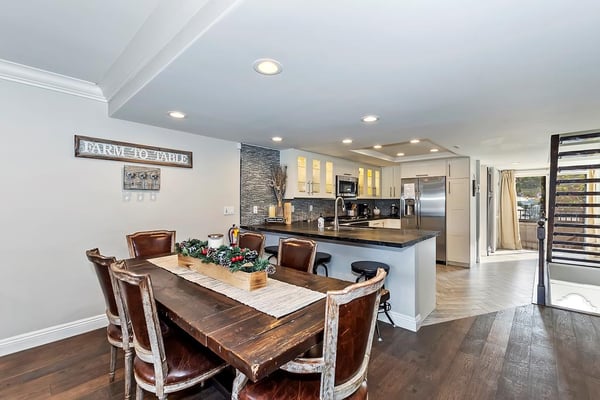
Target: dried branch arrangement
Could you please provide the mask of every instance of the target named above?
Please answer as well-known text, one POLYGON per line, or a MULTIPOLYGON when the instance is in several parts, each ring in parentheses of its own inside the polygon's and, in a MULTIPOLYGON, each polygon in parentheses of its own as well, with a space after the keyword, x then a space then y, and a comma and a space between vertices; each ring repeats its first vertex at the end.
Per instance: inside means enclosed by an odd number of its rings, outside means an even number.
POLYGON ((286 189, 287 173, 287 166, 283 165, 276 165, 271 168, 271 177, 268 182, 268 185, 273 188, 274 193, 276 197, 278 206, 281 206, 286 189))

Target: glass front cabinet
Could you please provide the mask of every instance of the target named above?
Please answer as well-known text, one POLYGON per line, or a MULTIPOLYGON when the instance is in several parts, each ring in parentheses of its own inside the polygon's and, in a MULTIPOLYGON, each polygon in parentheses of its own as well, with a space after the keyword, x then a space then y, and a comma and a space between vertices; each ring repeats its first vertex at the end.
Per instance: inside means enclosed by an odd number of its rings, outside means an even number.
POLYGON ((285 198, 335 198, 335 188, 334 165, 333 160, 329 159, 325 156, 313 153, 292 149, 281 151, 280 156, 281 164, 287 165, 288 178, 285 198))

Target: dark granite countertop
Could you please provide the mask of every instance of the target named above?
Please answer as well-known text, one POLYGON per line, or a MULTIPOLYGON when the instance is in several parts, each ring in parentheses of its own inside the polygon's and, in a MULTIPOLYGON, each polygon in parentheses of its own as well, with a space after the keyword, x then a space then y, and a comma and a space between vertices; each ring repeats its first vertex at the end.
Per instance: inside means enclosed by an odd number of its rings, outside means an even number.
POLYGON ((242 229, 254 231, 277 233, 307 237, 317 240, 327 240, 345 242, 359 243, 400 248, 412 246, 419 242, 438 236, 439 232, 435 231, 404 229, 368 228, 363 228, 342 226, 338 232, 330 229, 318 230, 316 222, 295 222, 290 225, 280 224, 271 224, 251 225, 241 226, 242 229))

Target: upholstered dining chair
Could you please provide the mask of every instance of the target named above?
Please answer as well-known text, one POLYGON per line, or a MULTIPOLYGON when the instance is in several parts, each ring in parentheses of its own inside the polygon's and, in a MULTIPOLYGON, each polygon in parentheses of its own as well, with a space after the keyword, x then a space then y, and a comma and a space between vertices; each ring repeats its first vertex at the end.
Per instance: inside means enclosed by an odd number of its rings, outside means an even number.
POLYGON ((364 400, 368 398, 366 378, 379 304, 379 298, 386 274, 383 269, 379 269, 375 278, 348 286, 344 289, 327 293, 322 357, 312 358, 298 358, 286 364, 267 378, 254 383, 248 383, 232 395, 240 400, 259 400, 276 399, 280 400, 319 399, 327 400, 340 399, 364 400))
POLYGON ((225 362, 182 330, 173 326, 169 326, 169 333, 163 336, 153 292, 151 280, 148 274, 136 274, 124 269, 125 261, 111 264, 111 271, 119 314, 124 321, 122 329, 132 335, 135 354, 133 365, 133 370, 136 383, 136 400, 143 400, 143 389, 153 393, 161 400, 167 398, 167 394, 179 391, 203 382, 217 374, 228 366, 225 362))
POLYGON ((238 246, 241 248, 246 248, 257 251, 259 257, 263 257, 264 249, 265 237, 263 234, 255 232, 240 232, 238 236, 238 246))
POLYGON ((162 254, 171 253, 175 251, 176 232, 169 230, 154 230, 152 231, 141 231, 126 235, 126 236, 130 257, 150 257, 162 254))
POLYGON ((89 261, 93 264, 101 289, 103 293, 106 306, 106 313, 108 320, 107 333, 107 337, 111 350, 110 357, 109 378, 110 382, 114 381, 117 354, 117 349, 123 349, 125 356, 125 372, 124 376, 125 384, 125 398, 129 400, 131 392, 132 370, 132 349, 130 346, 130 338, 123 331, 121 327, 122 321, 119 316, 117 305, 110 276, 110 265, 117 260, 113 257, 102 256, 98 248, 85 251, 89 261))
POLYGON ((280 238, 277 259, 280 266, 292 268, 306 272, 312 273, 317 247, 317 243, 314 241, 309 239, 293 238, 280 238))

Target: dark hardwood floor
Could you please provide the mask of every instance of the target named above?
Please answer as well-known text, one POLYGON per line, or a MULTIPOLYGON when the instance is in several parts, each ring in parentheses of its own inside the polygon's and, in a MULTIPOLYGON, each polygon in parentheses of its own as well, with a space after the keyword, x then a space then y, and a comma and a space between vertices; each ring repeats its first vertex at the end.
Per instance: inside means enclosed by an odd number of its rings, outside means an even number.
MULTIPOLYGON (((532 305, 515 308, 423 327, 417 334, 381 323, 384 342, 374 341, 372 358, 369 369, 369 393, 371 399, 591 399, 600 399, 600 317, 532 305)), ((0 358, 0 399, 123 399, 123 372, 121 355, 115 383, 108 383, 109 348, 102 329, 65 340, 0 358)), ((171 395, 171 399, 201 399, 218 400, 226 398, 212 385, 208 383, 204 389, 194 389, 182 395, 171 395)))

